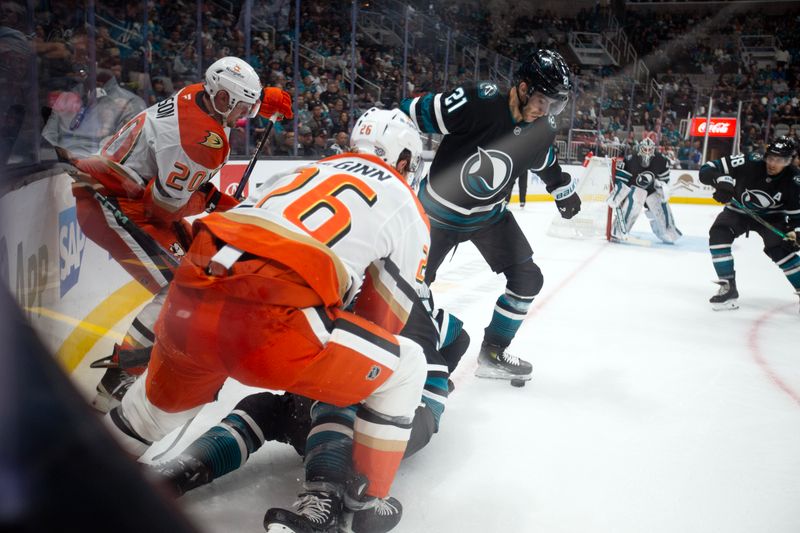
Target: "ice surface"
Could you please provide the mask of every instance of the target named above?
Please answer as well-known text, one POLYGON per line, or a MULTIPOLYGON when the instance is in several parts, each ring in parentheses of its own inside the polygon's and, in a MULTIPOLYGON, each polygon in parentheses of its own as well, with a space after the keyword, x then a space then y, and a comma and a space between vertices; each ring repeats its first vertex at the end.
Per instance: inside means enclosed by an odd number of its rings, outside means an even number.
MULTIPOLYGON (((544 234, 555 208, 550 202, 513 211, 532 242, 536 261, 545 274, 545 286, 510 350, 534 363, 534 379, 523 388, 473 377, 479 343, 505 281, 492 273, 471 244, 461 245, 452 260, 447 259, 433 288, 438 304, 462 318, 473 342, 453 378, 457 388, 449 399, 440 430, 428 447, 402 465, 392 491, 406 509, 397 532, 673 533, 798 533, 800 527, 800 327, 797 298, 778 268, 762 252, 758 235, 739 239, 734 246, 741 309, 714 313, 706 300, 717 291, 707 245, 707 231, 720 207, 676 205, 673 212, 685 237, 675 245, 640 246, 548 238, 544 234)), ((259 532, 266 508, 291 504, 303 475, 301 460, 288 445, 271 443, 259 450, 243 468, 181 498, 181 505, 203 532, 259 532)), ((170 456, 219 419, 249 390, 229 381, 218 404, 205 408, 170 456)), ((639 238, 654 240, 643 215, 632 232, 639 238)))

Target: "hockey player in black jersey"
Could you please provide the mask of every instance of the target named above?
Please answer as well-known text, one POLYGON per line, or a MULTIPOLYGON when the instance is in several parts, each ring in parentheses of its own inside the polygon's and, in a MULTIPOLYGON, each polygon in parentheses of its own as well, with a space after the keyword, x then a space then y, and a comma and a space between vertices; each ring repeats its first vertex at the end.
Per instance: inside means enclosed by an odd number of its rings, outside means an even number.
POLYGON ((726 205, 711 227, 709 233, 710 250, 714 267, 718 276, 719 292, 709 300, 716 310, 738 308, 738 295, 731 245, 736 238, 751 231, 758 233, 764 241, 764 251, 780 268, 795 290, 795 294, 800 295, 800 260, 797 235, 800 230, 800 170, 791 163, 797 148, 794 139, 784 136, 776 139, 769 145, 763 158, 758 155, 748 157, 744 155, 728 156, 706 163, 700 170, 700 181, 715 188, 714 199, 726 205), (785 235, 785 239, 755 219, 739 206, 756 215, 785 235))
POLYGON ((615 173, 614 188, 607 202, 613 210, 614 216, 612 228, 612 237, 616 240, 624 241, 644 207, 654 234, 665 243, 673 244, 681 235, 675 224, 665 189, 669 182, 669 164, 666 158, 656 151, 656 146, 653 140, 646 137, 639 144, 636 155, 628 155, 622 163, 618 164, 615 173))
MULTIPOLYGON (((346 485, 351 481, 352 432, 355 415, 355 406, 344 415, 341 411, 298 395, 263 392, 245 397, 221 422, 204 433, 175 458, 156 467, 157 472, 178 495, 210 482, 241 467, 267 440, 291 444, 305 459, 306 481, 294 511, 273 508, 267 512, 264 524, 267 531, 310 533, 328 530, 339 522, 346 485)), ((438 430, 449 392, 448 376, 455 368, 469 344, 469 338, 459 319, 443 310, 434 308, 432 298, 429 293, 414 304, 408 321, 401 334, 415 341, 423 348, 428 363, 428 372, 421 401, 413 419, 411 433, 404 457, 409 457, 424 447, 438 430)), ((399 520, 399 506, 397 513, 376 514, 382 509, 366 509, 348 516, 352 530, 359 533, 387 531, 399 520)), ((400 506, 392 497, 387 502, 400 506)))
POLYGON ((406 99, 400 105, 423 132, 445 134, 426 177, 420 185, 418 196, 431 221, 431 242, 425 280, 430 284, 448 252, 462 242, 472 241, 494 272, 503 274, 507 280, 505 293, 498 298, 480 350, 477 376, 519 379, 530 379, 532 367, 528 362, 510 355, 506 351, 543 284, 542 272, 532 259, 532 249, 521 229, 506 207, 516 177, 532 169, 544 181, 563 218, 570 218, 581 210, 573 179, 560 169, 554 144, 557 129, 556 117, 566 106, 572 85, 570 71, 560 54, 547 50, 538 50, 522 61, 512 88, 506 93, 490 82, 460 86, 447 92, 406 99))

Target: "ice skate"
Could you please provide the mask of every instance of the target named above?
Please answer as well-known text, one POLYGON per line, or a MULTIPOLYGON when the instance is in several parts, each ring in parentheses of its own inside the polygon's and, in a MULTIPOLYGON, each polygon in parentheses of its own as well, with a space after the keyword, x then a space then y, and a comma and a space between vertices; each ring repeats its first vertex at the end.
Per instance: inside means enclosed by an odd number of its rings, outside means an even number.
POLYGON ((154 477, 158 480, 168 485, 178 497, 191 490, 209 483, 213 480, 212 472, 206 464, 194 457, 186 454, 182 454, 177 457, 167 462, 154 466, 154 477))
POLYGON ((483 343, 478 358, 478 367, 475 372, 476 377, 517 381, 527 381, 531 379, 532 365, 528 362, 522 359, 509 354, 504 348, 493 344, 483 343))
POLYGON ((92 401, 92 407, 102 413, 106 413, 115 407, 119 405, 123 397, 138 376, 129 373, 121 368, 108 368, 96 388, 97 393, 92 401))
POLYGON ((345 494, 344 507, 339 530, 343 533, 385 533, 394 528, 399 522, 402 516, 402 506, 398 500, 392 497, 382 498, 367 496, 365 492, 368 486, 368 480, 363 476, 358 476, 347 483, 347 489, 345 494))
POLYGON ((342 509, 341 497, 334 492, 326 491, 308 491, 298 495, 298 500, 294 503, 295 512, 278 508, 272 508, 267 511, 264 520, 264 527, 268 533, 333 533, 337 531, 339 515, 342 509))
POLYGON ((709 299, 709 301, 715 311, 726 310, 733 310, 738 309, 738 292, 736 287, 736 283, 734 279, 728 280, 722 279, 714 282, 720 286, 718 293, 709 299))

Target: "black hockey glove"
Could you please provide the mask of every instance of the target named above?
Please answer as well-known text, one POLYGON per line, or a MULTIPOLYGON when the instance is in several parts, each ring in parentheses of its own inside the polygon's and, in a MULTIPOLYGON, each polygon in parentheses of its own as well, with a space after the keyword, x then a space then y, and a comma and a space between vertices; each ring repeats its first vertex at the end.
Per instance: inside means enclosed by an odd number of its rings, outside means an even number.
POLYGON ((581 205, 581 201, 578 195, 573 193, 572 195, 568 196, 561 200, 556 200, 557 207, 563 219, 570 219, 580 211, 581 205))
POLYGON ((716 179, 715 186, 715 190, 713 194, 713 199, 722 204, 727 204, 733 199, 735 192, 735 180, 729 176, 720 176, 716 179))
POLYGON ((562 178, 568 179, 568 183, 556 189, 551 193, 554 197, 559 212, 564 219, 570 219, 576 215, 580 210, 581 206, 581 201, 576 192, 576 188, 574 180, 566 173, 562 173, 562 178))

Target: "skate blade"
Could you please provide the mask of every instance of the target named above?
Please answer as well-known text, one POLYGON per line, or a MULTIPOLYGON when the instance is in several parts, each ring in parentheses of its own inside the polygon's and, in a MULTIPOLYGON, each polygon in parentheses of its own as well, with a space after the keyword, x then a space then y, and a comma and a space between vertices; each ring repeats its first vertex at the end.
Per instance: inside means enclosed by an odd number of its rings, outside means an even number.
POLYGON ((516 380, 527 381, 531 380, 532 376, 531 374, 515 374, 486 365, 479 365, 474 374, 476 377, 489 379, 512 380, 516 380))
POLYGON ((272 523, 266 526, 266 533, 297 533, 297 531, 283 524, 276 523, 272 523))
POLYGON ((726 302, 712 304, 712 309, 715 311, 721 311, 734 310, 739 308, 738 300, 734 299, 726 302))

